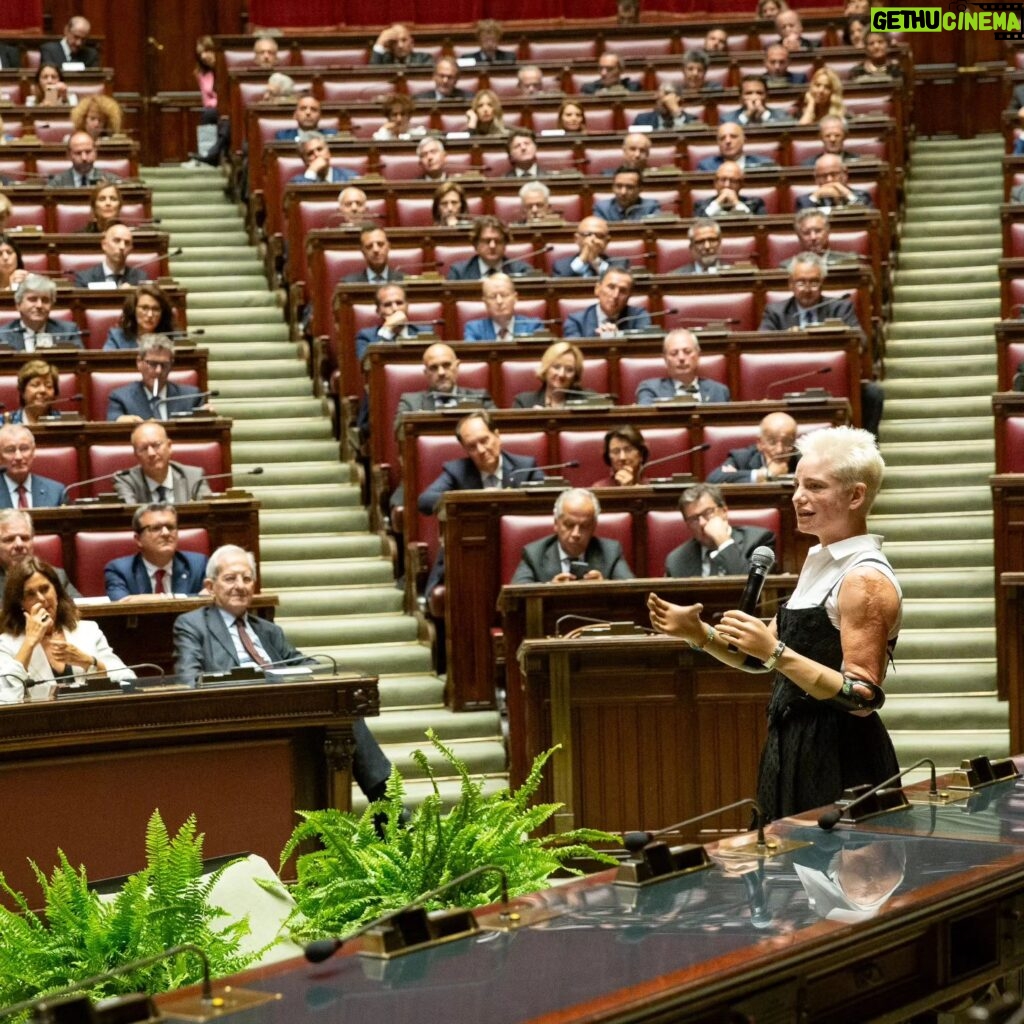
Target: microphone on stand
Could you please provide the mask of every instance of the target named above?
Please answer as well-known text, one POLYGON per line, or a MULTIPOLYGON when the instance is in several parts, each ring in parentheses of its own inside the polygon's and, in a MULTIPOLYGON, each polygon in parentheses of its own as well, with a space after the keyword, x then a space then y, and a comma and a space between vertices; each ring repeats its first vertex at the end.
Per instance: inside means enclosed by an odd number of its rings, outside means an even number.
MULTIPOLYGON (((70 482, 64 490, 70 491, 74 488, 84 487, 88 485, 115 479, 127 473, 127 470, 120 470, 116 472, 82 480, 70 482)), ((98 502, 99 498, 94 497, 83 496, 75 499, 75 504, 93 503, 98 502)), ((122 499, 117 498, 118 502, 122 499)))
MULTIPOLYGON (((763 400, 768 401, 772 390, 778 387, 819 376, 831 373, 833 368, 826 365, 813 370, 794 375, 769 383, 765 389, 765 394, 763 400)), ((807 389, 801 393, 807 393, 807 389)))
POLYGON ((711 447, 709 443, 702 443, 684 450, 650 461, 643 465, 642 469, 642 473, 646 473, 651 467, 675 460, 698 452, 702 452, 707 450, 711 447))
MULTIPOLYGON (((541 466, 523 467, 513 470, 510 474, 510 479, 515 487, 514 482, 517 476, 531 474, 535 472, 539 472, 543 474, 550 470, 557 470, 565 468, 578 468, 580 464, 578 460, 570 460, 561 463, 541 466)), ((538 481, 526 481, 527 484, 541 484, 545 482, 543 479, 538 481)))
MULTIPOLYGON (((672 308, 664 308, 657 311, 643 310, 618 319, 615 322, 616 326, 621 328, 630 321, 642 319, 642 315, 646 314, 652 321, 661 318, 666 318, 676 316, 679 310, 672 308)), ((626 328, 626 330, 635 330, 640 332, 652 329, 647 327, 639 327, 637 328, 626 328)))
POLYGON ((234 476, 253 476, 263 474, 264 469, 261 465, 250 470, 238 473, 226 472, 208 475, 204 473, 196 482, 189 495, 189 501, 196 501, 201 485, 206 482, 230 478, 234 476))
MULTIPOLYGON (((528 261, 551 252, 554 248, 554 244, 548 244, 538 249, 530 252, 521 256, 504 258, 502 262, 502 269, 505 270, 506 265, 515 260, 522 261, 528 261)), ((504 271, 513 277, 523 277, 532 274, 540 274, 541 272, 532 266, 529 271, 521 272, 504 271)))
MULTIPOLYGON (((157 253, 139 261, 127 261, 125 267, 125 274, 130 269, 141 269, 160 262, 165 258, 164 254, 157 253)), ((165 254, 167 259, 178 256, 183 253, 183 249, 179 247, 165 254)))
POLYGON ((72 395, 64 397, 58 397, 48 400, 44 403, 48 408, 47 413, 41 418, 45 420, 59 420, 61 417, 61 412, 54 407, 67 402, 78 403, 82 401, 84 396, 80 392, 72 395))
POLYGON ((614 402, 618 396, 611 393, 601 393, 590 391, 584 389, 566 388, 555 388, 554 390, 561 394, 576 397, 576 398, 606 400, 614 402))
MULTIPOLYGON (((833 303, 850 299, 851 293, 848 291, 837 296, 823 299, 813 305, 806 307, 800 307, 799 313, 810 313, 833 303)), ((791 329, 802 330, 806 328, 798 324, 791 329)), ((819 326, 820 322, 816 322, 805 326, 819 326)))
MULTIPOLYGON (((151 401, 154 406, 164 403, 168 404, 185 401, 194 401, 218 396, 220 392, 215 389, 194 393, 188 393, 177 395, 171 395, 161 398, 155 390, 151 397, 151 401)), ((206 411, 198 408, 194 408, 170 414, 175 418, 185 418, 193 416, 198 412, 202 413, 206 411)))
POLYGON ((680 317, 677 321, 677 326, 684 326, 691 327, 695 330, 701 330, 713 325, 727 327, 736 325, 740 322, 738 318, 731 317, 710 321, 705 317, 701 318, 697 317, 680 317))
MULTIPOLYGON (((852 808, 876 796, 888 796, 895 799, 895 793, 885 793, 886 787, 898 780, 905 774, 925 764, 929 765, 931 770, 929 796, 938 798, 935 762, 930 758, 924 757, 908 767, 902 769, 889 778, 878 784, 869 788, 844 804, 835 803, 832 809, 824 812, 819 817, 817 823, 820 828, 829 832, 839 821, 847 820, 852 824, 856 824, 856 819, 846 819, 846 813, 852 808)), ((899 801, 891 803, 883 799, 873 813, 880 813, 884 811, 899 809, 909 804, 901 787, 896 791, 899 795, 899 801)), ((853 787, 858 790, 864 787, 853 787)))
POLYGON ((201 337, 205 335, 205 328, 192 328, 194 329, 179 330, 164 332, 162 336, 173 341, 184 340, 194 337, 201 337))

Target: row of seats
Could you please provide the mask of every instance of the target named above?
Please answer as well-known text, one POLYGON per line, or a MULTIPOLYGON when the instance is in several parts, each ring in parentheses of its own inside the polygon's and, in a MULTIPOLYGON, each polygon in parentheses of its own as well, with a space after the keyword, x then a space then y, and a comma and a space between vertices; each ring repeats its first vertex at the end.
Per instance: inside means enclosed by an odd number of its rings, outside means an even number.
MULTIPOLYGON (((39 51, 27 50, 24 54, 26 61, 26 67, 19 69, 0 68, 0 101, 14 105, 22 104, 28 96, 32 95, 35 82, 35 70, 38 66, 39 51)), ((64 72, 64 80, 68 83, 69 91, 73 92, 80 98, 91 95, 113 94, 113 68, 100 68, 74 72, 64 72)))
MULTIPOLYGON (((37 228, 48 233, 72 233, 82 230, 89 218, 90 188, 50 189, 34 178, 31 183, 16 178, 15 183, 4 190, 12 205, 12 213, 8 223, 11 227, 37 228)), ((118 186, 124 200, 124 207, 128 212, 125 218, 134 224, 148 224, 152 222, 152 206, 151 191, 147 187, 129 182, 123 182, 118 186)))
MULTIPOLYGON (((90 234, 64 240, 52 236, 45 240, 38 236, 25 236, 14 239, 23 257, 24 268, 31 272, 68 278, 78 272, 98 264, 102 258, 99 234, 90 234), (67 247, 73 244, 76 251, 70 251, 67 247)), ((129 267, 141 268, 150 279, 168 276, 170 272, 168 257, 168 235, 148 233, 134 237, 134 248, 127 261, 129 267)), ((0 325, 12 318, 0 308, 0 325)))

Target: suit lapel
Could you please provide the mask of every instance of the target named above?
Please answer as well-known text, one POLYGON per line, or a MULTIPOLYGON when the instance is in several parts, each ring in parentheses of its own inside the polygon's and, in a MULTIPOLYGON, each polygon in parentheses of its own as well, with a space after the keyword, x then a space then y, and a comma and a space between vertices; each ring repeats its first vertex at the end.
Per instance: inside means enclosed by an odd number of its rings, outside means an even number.
POLYGON ((132 558, 131 569, 132 582, 138 593, 147 593, 151 592, 151 583, 142 558, 141 554, 137 554, 132 558))
MULTIPOLYGON (((236 666, 239 664, 233 643, 228 633, 227 629, 219 610, 214 606, 203 609, 212 646, 219 646, 227 656, 228 664, 236 666)), ((214 665, 219 663, 217 659, 211 659, 214 665)))

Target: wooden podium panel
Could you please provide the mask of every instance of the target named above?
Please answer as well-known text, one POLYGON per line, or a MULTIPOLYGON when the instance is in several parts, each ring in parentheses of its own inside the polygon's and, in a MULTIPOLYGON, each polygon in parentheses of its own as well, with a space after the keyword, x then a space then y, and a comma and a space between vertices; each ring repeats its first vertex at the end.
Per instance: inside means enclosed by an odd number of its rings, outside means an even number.
POLYGON ((0 785, 5 793, 5 827, 0 832, 0 867, 11 886, 31 894, 37 889, 26 858, 31 858, 48 873, 60 846, 73 864, 86 863, 91 879, 128 873, 144 866, 145 822, 157 807, 171 832, 192 812, 205 836, 204 854, 211 857, 246 851, 261 854, 274 865, 296 821, 295 810, 350 806, 352 725, 355 718, 379 713, 377 677, 318 678, 312 681, 202 689, 171 687, 126 694, 0 706, 0 785))

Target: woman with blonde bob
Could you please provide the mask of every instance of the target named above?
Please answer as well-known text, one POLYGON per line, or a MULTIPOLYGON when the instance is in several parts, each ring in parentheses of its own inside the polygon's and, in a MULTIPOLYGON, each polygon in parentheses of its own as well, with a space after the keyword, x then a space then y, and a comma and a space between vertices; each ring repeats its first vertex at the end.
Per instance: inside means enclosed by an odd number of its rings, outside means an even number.
POLYGON ((584 363, 582 351, 578 346, 566 341, 559 341, 548 347, 543 354, 536 375, 542 385, 537 390, 516 395, 513 401, 513 408, 563 408, 567 398, 580 397, 578 393, 591 394, 595 393, 581 387, 581 381, 584 363))
POLYGON ((482 89, 475 94, 466 115, 468 131, 472 134, 478 136, 503 137, 509 135, 509 129, 503 122, 503 109, 500 99, 492 89, 482 89))
POLYGON ((814 72, 804 97, 798 123, 803 124, 816 124, 825 116, 833 116, 846 117, 846 110, 843 100, 843 86, 838 76, 831 68, 823 67, 814 72))

